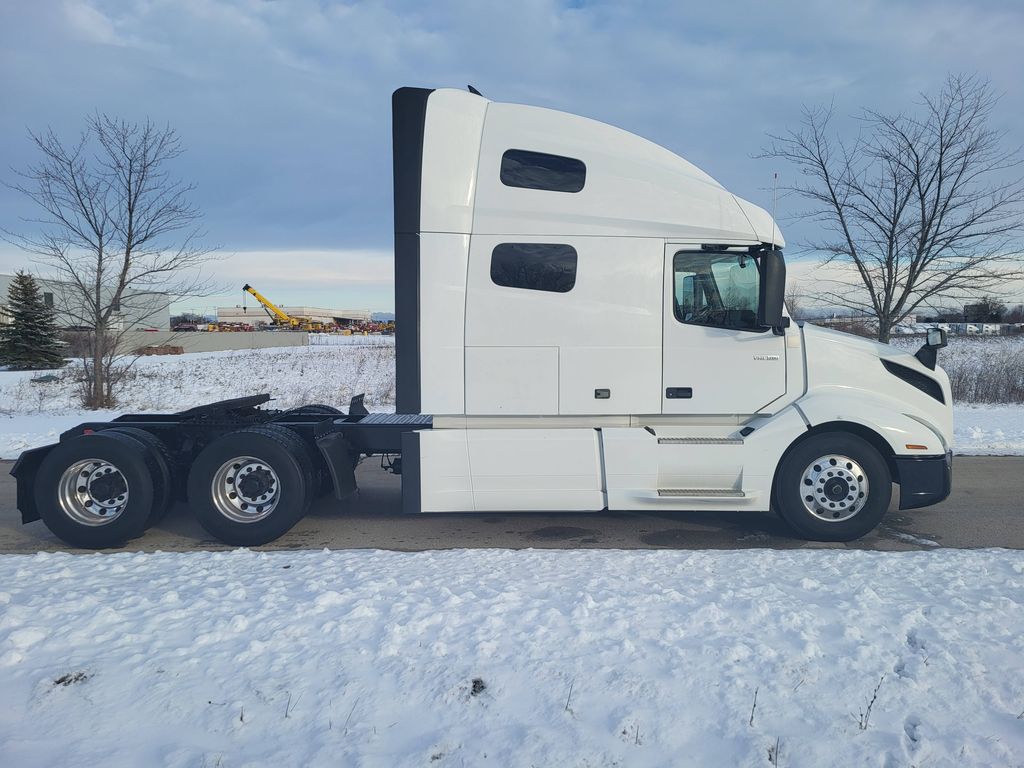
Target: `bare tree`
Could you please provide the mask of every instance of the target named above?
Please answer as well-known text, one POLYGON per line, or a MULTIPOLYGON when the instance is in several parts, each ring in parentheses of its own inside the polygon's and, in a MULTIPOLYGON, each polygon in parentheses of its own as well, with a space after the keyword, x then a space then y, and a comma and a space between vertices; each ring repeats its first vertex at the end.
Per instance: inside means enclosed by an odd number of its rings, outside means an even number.
POLYGON ((89 335, 83 363, 82 399, 87 408, 113 407, 117 388, 129 368, 122 360, 124 336, 132 325, 142 325, 163 309, 162 301, 202 294, 207 285, 198 270, 212 251, 198 245, 200 213, 187 199, 194 187, 171 177, 166 166, 183 152, 175 130, 148 122, 135 124, 97 114, 89 119, 85 130, 74 144, 65 144, 51 131, 29 135, 42 160, 24 172, 12 187, 34 202, 43 214, 26 222, 36 230, 29 235, 4 231, 8 240, 34 255, 36 261, 66 286, 59 297, 61 311, 89 335))
POLYGON ((804 292, 801 286, 794 281, 790 281, 787 286, 785 297, 785 304, 790 317, 794 320, 801 320, 805 319, 804 292))
POLYGON ((820 297, 832 303, 877 317, 878 340, 888 341, 893 327, 920 308, 943 298, 966 298, 1005 291, 1008 280, 1021 275, 1024 187, 1019 177, 1009 178, 1020 163, 1019 150, 1002 148, 1004 135, 990 127, 989 120, 997 99, 988 83, 969 76, 950 76, 937 97, 923 95, 916 114, 889 115, 869 110, 863 112, 861 134, 852 142, 843 141, 831 132, 832 109, 806 109, 799 128, 774 136, 762 156, 785 159, 797 166, 803 179, 787 189, 811 204, 806 214, 823 226, 827 237, 807 246, 848 269, 820 297))

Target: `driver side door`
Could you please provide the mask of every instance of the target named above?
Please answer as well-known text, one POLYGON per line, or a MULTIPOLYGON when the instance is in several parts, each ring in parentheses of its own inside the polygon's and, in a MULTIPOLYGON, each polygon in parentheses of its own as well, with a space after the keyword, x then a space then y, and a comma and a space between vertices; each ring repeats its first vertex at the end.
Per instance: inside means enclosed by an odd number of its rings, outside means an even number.
POLYGON ((744 249, 705 250, 699 245, 669 244, 665 251, 662 414, 724 415, 750 415, 786 394, 786 339, 756 325, 760 279, 760 263, 744 249))

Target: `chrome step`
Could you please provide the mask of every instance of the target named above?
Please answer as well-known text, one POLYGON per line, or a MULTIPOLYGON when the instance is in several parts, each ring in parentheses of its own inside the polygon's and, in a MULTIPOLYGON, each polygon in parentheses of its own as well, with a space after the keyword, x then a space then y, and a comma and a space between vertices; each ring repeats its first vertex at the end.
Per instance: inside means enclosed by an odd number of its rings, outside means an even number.
POLYGON ((745 442, 742 438, 722 437, 664 437, 657 440, 658 444, 675 444, 698 445, 706 444, 711 445, 741 445, 745 442))
POLYGON ((732 489, 658 489, 658 493, 659 497, 689 497, 698 498, 702 497, 725 498, 744 498, 746 495, 744 491, 732 489))

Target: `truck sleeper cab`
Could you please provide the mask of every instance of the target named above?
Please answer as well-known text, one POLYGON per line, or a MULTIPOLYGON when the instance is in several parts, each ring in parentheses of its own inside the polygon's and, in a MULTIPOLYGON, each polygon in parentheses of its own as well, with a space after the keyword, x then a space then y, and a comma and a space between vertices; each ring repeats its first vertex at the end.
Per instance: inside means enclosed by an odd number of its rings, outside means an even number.
POLYGON ((553 110, 493 102, 468 91, 401 88, 393 96, 397 415, 367 415, 357 402, 347 415, 320 406, 272 413, 250 398, 179 414, 86 425, 62 436, 60 445, 26 453, 15 467, 23 520, 41 515, 57 535, 103 547, 108 539, 139 534, 148 522, 148 509, 123 531, 113 522, 128 515, 121 496, 159 507, 160 487, 186 475, 190 505, 210 532, 232 544, 259 544, 281 534, 300 518, 313 495, 332 488, 339 498, 355 489, 353 466, 364 455, 401 453, 403 508, 410 512, 660 510, 775 510, 804 538, 850 540, 873 529, 889 506, 893 482, 900 484, 900 508, 925 506, 947 497, 951 480, 952 409, 948 378, 935 364, 936 338, 918 355, 788 319, 783 304, 785 273, 782 235, 766 211, 728 192, 704 172, 662 147, 614 127, 553 110), (129 439, 145 443, 148 467, 125 468, 117 446, 129 439), (94 464, 80 465, 105 436, 109 451, 94 464), (73 465, 82 484, 64 477, 73 465), (104 514, 84 515, 87 502, 104 514))

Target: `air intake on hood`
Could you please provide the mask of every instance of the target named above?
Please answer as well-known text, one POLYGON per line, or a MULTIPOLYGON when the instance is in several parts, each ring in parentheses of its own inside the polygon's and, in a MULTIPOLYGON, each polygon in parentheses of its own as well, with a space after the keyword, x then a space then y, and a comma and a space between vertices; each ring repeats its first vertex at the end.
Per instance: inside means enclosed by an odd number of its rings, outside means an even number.
POLYGON ((932 397, 941 403, 945 403, 943 392, 939 382, 920 372, 888 360, 882 359, 882 364, 890 373, 932 397))

